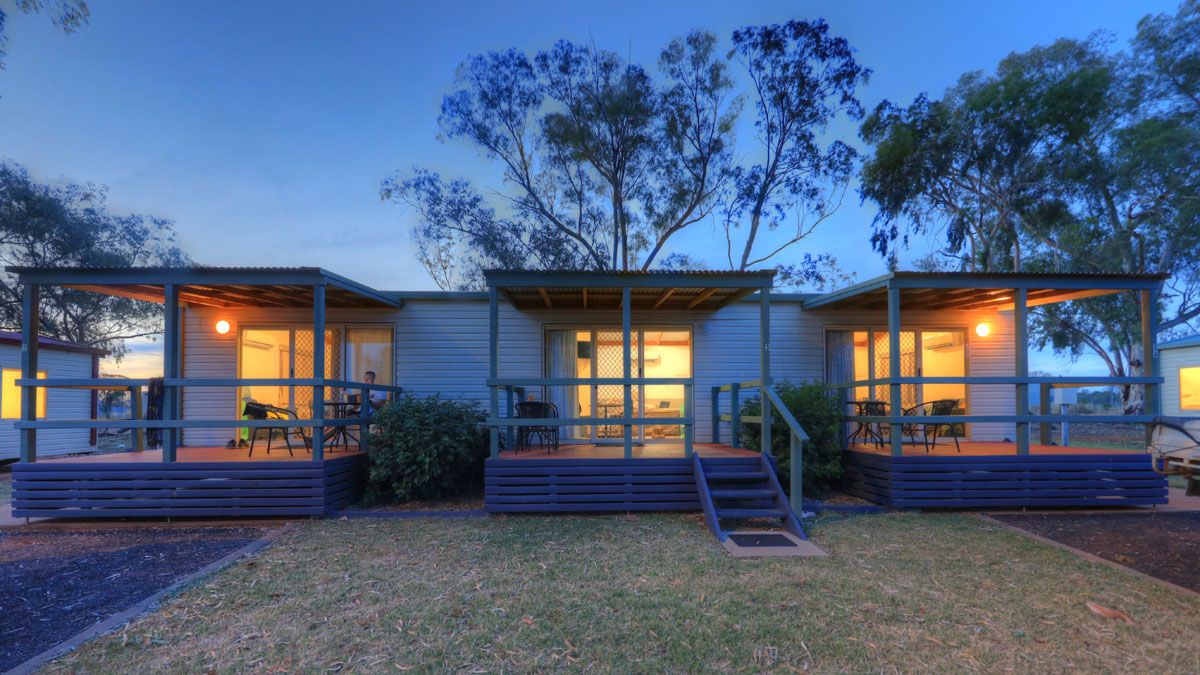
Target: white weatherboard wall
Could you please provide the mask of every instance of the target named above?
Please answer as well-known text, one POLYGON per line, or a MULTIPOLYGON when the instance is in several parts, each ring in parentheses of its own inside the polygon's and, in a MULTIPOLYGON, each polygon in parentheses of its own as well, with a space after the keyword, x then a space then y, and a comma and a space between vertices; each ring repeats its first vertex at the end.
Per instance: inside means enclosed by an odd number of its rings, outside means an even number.
MULTIPOLYGON (((39 370, 54 378, 92 378, 93 355, 89 353, 58 350, 43 344, 38 351, 39 370)), ((37 430, 37 457, 46 457, 71 453, 87 452, 94 449, 88 429, 37 430)), ((84 390, 51 388, 47 390, 46 409, 48 419, 87 419, 91 417, 91 392, 84 390)), ((19 457, 19 433, 14 427, 15 420, 0 420, 0 459, 13 459, 19 457)), ((0 367, 7 369, 21 369, 21 346, 5 343, 0 345, 0 367)))
MULTIPOLYGON (((409 299, 397 316, 397 383, 411 393, 475 399, 486 406, 488 394, 485 382, 488 375, 488 307, 484 299, 455 297, 439 299, 409 299)), ((759 303, 753 300, 733 304, 716 312, 633 312, 633 326, 660 327, 689 326, 694 330, 695 422, 696 441, 711 440, 711 386, 756 379, 759 375, 759 303)), ((823 381, 825 373, 824 328, 848 328, 886 325, 886 315, 881 312, 804 312, 797 300, 774 299, 771 308, 772 376, 777 380, 823 381)), ((560 327, 620 326, 618 311, 546 310, 517 310, 501 302, 500 325, 500 377, 543 378, 544 329, 560 327)), ((907 311, 902 313, 904 327, 961 328, 967 332, 969 374, 981 376, 1014 376, 1012 312, 931 312, 907 311), (987 339, 975 336, 974 327, 983 320, 993 329, 987 339)), ((969 389, 970 411, 977 414, 1012 414, 1015 402, 1014 385, 972 385, 969 389)), ((1009 440, 1015 435, 1013 424, 972 424, 970 431, 975 440, 1009 440)), ((721 439, 729 440, 728 425, 724 426, 721 439)))
MULTIPOLYGON (((489 347, 488 302, 477 293, 406 299, 401 310, 328 310, 327 323, 391 324, 395 332, 395 384, 412 394, 474 399, 486 407, 488 396, 489 347)), ((694 401, 696 441, 711 441, 711 387, 759 378, 759 303, 753 299, 733 304, 715 312, 681 311, 633 311, 633 326, 692 328, 694 337, 694 401)), ((773 298, 771 306, 772 375, 776 380, 823 381, 825 376, 824 329, 886 326, 885 312, 803 311, 798 299, 773 298)), ((311 311, 300 309, 224 309, 190 308, 185 312, 183 373, 186 378, 234 378, 237 374, 236 331, 243 326, 311 324, 311 311), (218 319, 230 320, 235 329, 225 336, 213 330, 218 319)), ((620 326, 620 312, 575 310, 518 310, 503 302, 500 306, 500 377, 543 378, 544 331, 548 328, 620 326)), ((961 328, 968 337, 968 374, 980 376, 1012 376, 1014 372, 1012 312, 926 312, 902 311, 904 328, 961 328), (983 320, 992 327, 988 338, 978 338, 973 328, 983 320)), ((241 413, 233 388, 186 388, 183 397, 184 419, 229 419, 241 413)), ((969 389, 969 411, 976 414, 1012 414, 1015 401, 1014 385, 972 385, 969 389)), ((185 445, 222 445, 234 436, 234 429, 185 430, 185 445)), ((969 431, 974 440, 1000 440, 1014 438, 1013 424, 972 424, 969 431)), ((727 424, 721 431, 724 442, 730 440, 727 424)))
MULTIPOLYGON (((183 325, 183 377, 188 378, 237 378, 237 332, 243 327, 265 327, 299 325, 312 326, 312 311, 305 309, 252 308, 231 308, 221 309, 196 307, 185 309, 183 325), (220 318, 231 322, 233 329, 225 335, 217 334, 215 324, 220 318)), ((235 387, 185 387, 183 394, 183 419, 238 419, 241 411, 235 387)), ((403 310, 339 309, 330 308, 326 316, 327 327, 337 324, 369 324, 395 327, 403 310)), ((182 444, 196 446, 223 445, 235 436, 234 427, 217 429, 184 429, 182 444)), ((296 378, 308 378, 313 374, 296 372, 296 378)), ((361 374, 346 379, 361 381, 361 374)), ((392 381, 404 385, 397 378, 392 381)))
POLYGON ((1200 367, 1200 344, 1182 347, 1166 348, 1160 349, 1159 356, 1159 371, 1164 379, 1161 395, 1161 411, 1164 416, 1185 417, 1200 417, 1200 410, 1183 410, 1181 406, 1179 369, 1186 367, 1200 367))

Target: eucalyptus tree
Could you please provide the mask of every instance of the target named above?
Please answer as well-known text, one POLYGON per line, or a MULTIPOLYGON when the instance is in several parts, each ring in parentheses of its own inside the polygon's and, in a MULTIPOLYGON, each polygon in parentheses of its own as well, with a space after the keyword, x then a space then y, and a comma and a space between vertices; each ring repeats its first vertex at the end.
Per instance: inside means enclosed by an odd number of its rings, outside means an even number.
MULTIPOLYGON (((463 178, 446 179, 420 167, 384 180, 380 196, 417 212, 411 233, 419 259, 442 288, 479 287, 481 267, 624 269, 703 266, 707 255, 670 249, 674 237, 703 221, 723 222, 729 243, 728 264, 735 270, 765 264, 805 237, 835 209, 856 156, 845 143, 820 144, 818 137, 838 114, 862 115, 853 90, 868 74, 854 62, 851 47, 820 21, 745 28, 734 33, 732 51, 722 55, 715 35, 697 30, 672 41, 662 50, 654 72, 603 49, 561 41, 531 57, 515 49, 470 57, 459 66, 452 92, 444 98, 439 122, 444 139, 467 142, 499 165, 504 184, 488 195, 463 178), (734 131, 746 98, 754 99, 761 153, 747 166, 737 164, 734 131), (746 69, 753 96, 740 95, 729 63, 735 57, 746 69), (803 225, 779 242, 764 235, 793 215, 803 225), (731 249, 739 236, 737 258, 731 249)), ((829 259, 809 253, 787 271, 801 269, 810 276, 829 259)))
MULTIPOLYGON (((120 215, 111 213, 106 206, 106 188, 93 184, 68 182, 44 183, 33 180, 25 169, 10 162, 0 162, 0 266, 80 266, 84 267, 181 266, 190 262, 177 243, 172 223, 164 219, 136 214, 120 215)), ((162 309, 156 304, 48 285, 41 294, 39 334, 111 350, 118 356, 124 353, 126 339, 154 336, 162 331, 162 309)), ((18 329, 21 324, 21 289, 12 274, 0 272, 0 325, 7 329, 18 329)))
MULTIPOLYGON (((1142 273, 1170 275, 1163 301, 1151 310, 1162 314, 1162 330, 1180 329, 1200 316, 1200 128, 1187 109, 1189 99, 1176 84, 1190 82, 1195 46, 1185 40, 1158 41, 1174 47, 1149 49, 1145 32, 1150 25, 1159 36, 1182 32, 1175 19, 1145 19, 1133 52, 1113 52, 1102 39, 1064 40, 1006 57, 993 74, 969 73, 939 101, 922 98, 904 109, 885 103, 864 123, 863 136, 874 148, 863 169, 862 196, 881 207, 872 241, 885 256, 888 244, 913 233, 938 232, 944 239, 942 250, 964 269, 1142 273)), ((1123 294, 1045 306, 1035 311, 1031 334, 1036 343, 1076 357, 1090 352, 1105 362, 1112 376, 1129 376, 1143 373, 1139 296, 1123 294)), ((1141 387, 1126 387, 1122 397, 1126 410, 1139 410, 1143 404, 1141 387)), ((1181 8, 1179 21, 1194 21, 1194 2, 1181 8)))

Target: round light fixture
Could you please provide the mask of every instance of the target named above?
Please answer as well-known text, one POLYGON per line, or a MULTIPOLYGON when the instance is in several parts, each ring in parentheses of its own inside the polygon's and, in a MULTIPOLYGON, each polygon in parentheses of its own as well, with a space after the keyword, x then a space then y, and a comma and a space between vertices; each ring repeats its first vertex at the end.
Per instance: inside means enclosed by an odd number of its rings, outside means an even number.
POLYGON ((229 321, 223 319, 217 321, 215 325, 215 329, 218 334, 223 335, 228 334, 231 329, 231 325, 229 321))
POLYGON ((986 323, 979 323, 975 329, 976 334, 980 337, 987 337, 990 333, 990 326, 986 323))

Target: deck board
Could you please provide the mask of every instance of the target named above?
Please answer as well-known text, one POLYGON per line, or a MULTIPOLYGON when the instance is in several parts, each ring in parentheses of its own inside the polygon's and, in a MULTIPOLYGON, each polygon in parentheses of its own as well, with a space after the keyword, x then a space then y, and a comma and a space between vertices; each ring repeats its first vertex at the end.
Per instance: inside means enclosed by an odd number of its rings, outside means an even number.
MULTIPOLYGON (((177 448, 177 463, 208 462, 236 462, 241 463, 291 461, 313 463, 312 454, 306 449, 295 448, 293 456, 289 456, 286 447, 281 449, 273 447, 270 454, 265 453, 264 446, 256 446, 253 457, 248 456, 249 448, 227 448, 220 446, 182 446, 177 448)), ((37 459, 37 464, 60 464, 67 463, 90 464, 135 463, 162 463, 162 453, 158 448, 139 452, 135 451, 100 454, 85 454, 72 456, 37 459)), ((326 446, 325 455, 326 461, 360 453, 358 447, 352 444, 348 449, 340 445, 332 452, 326 446)))
MULTIPOLYGON (((1017 456, 1015 443, 1007 442, 964 441, 960 441, 961 453, 956 449, 953 442, 946 443, 940 442, 927 453, 923 445, 906 443, 903 448, 903 457, 918 457, 933 456, 944 457, 967 456, 1017 456)), ((1078 445, 1066 446, 1030 444, 1030 455, 1114 455, 1146 454, 1144 450, 1101 448, 1078 445)), ((885 443, 883 447, 867 444, 855 444, 848 447, 849 451, 882 456, 892 456, 890 444, 885 443)))
MULTIPOLYGON (((558 451, 552 451, 548 448, 537 447, 519 452, 507 450, 500 453, 500 460, 535 460, 558 459, 568 460, 589 459, 624 459, 624 450, 623 445, 562 444, 558 451)), ((649 443, 633 448, 633 459, 685 458, 684 443, 649 443)), ((757 451, 735 448, 726 444, 704 443, 695 443, 693 448, 695 453, 703 457, 753 457, 758 455, 757 451)))

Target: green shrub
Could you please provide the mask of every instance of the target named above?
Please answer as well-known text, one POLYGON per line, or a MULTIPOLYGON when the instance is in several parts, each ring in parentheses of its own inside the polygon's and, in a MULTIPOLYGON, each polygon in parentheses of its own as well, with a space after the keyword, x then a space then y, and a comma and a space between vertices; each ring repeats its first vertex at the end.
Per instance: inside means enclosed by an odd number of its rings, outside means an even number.
MULTIPOLYGON (((844 420, 841 408, 825 387, 818 383, 796 384, 785 380, 775 385, 776 392, 811 439, 803 448, 803 488, 805 496, 819 497, 828 493, 842 478, 840 430, 844 420)), ((786 491, 790 483, 790 430, 779 414, 772 417, 771 451, 777 461, 777 472, 781 483, 786 491)), ((743 424, 741 431, 742 446, 757 451, 761 451, 761 429, 759 424, 743 424)), ((743 416, 758 416, 761 412, 761 402, 757 397, 746 401, 740 408, 743 416)))
POLYGON ((369 472, 365 501, 370 504, 447 497, 478 490, 482 484, 483 463, 488 453, 488 435, 484 425, 486 419, 482 408, 474 402, 441 399, 437 396, 423 397, 404 395, 377 411, 373 421, 373 433, 368 444, 369 472))

